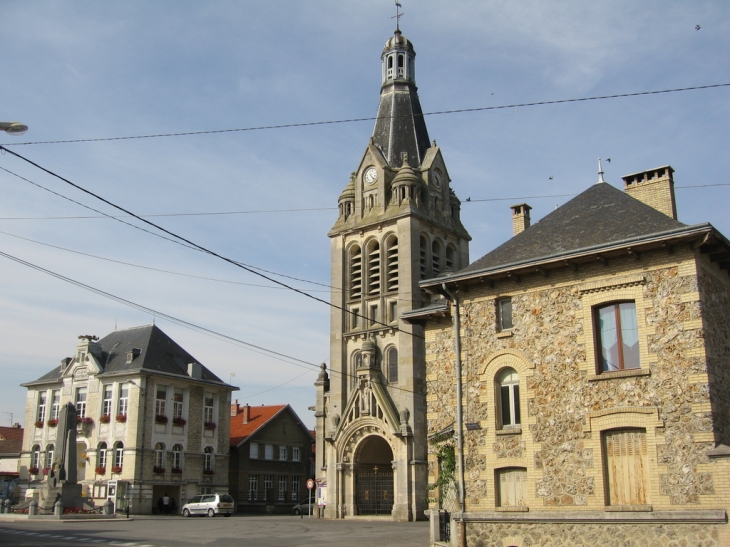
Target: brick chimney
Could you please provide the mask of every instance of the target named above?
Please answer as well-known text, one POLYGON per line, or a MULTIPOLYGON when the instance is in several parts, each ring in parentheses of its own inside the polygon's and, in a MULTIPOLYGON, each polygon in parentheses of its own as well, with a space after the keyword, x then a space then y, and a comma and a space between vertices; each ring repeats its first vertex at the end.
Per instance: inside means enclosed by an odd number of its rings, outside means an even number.
POLYGON ((239 411, 239 407, 238 400, 235 400, 235 403, 231 404, 231 410, 230 415, 231 417, 235 417, 238 413, 239 411))
POLYGON ((674 191, 673 168, 669 165, 629 175, 623 176, 625 192, 636 199, 652 207, 673 219, 677 219, 676 203, 674 191))
POLYGON ((250 406, 247 404, 242 407, 243 413, 243 424, 248 424, 250 420, 250 406))
POLYGON ((530 213, 531 207, 525 203, 524 203, 511 206, 512 212, 513 236, 515 236, 522 232, 526 229, 530 227, 530 213))

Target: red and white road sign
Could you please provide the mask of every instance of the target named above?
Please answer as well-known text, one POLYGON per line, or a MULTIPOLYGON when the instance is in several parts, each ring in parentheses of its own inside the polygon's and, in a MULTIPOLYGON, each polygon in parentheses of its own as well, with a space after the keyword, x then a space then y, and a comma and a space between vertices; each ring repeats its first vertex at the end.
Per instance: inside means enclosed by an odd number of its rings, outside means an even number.
POLYGON ((315 486, 315 481, 312 479, 308 479, 307 482, 307 488, 310 490, 314 488, 315 486))

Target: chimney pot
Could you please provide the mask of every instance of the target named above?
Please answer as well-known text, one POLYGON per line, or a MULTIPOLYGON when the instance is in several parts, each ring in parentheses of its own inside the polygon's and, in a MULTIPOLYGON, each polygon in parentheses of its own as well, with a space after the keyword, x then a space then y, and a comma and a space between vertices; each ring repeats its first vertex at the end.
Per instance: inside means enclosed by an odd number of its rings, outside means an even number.
POLYGON ((527 203, 522 203, 511 206, 512 211, 513 237, 530 227, 530 212, 531 208, 527 203))
POLYGON ((250 407, 247 403, 243 408, 243 424, 248 424, 250 420, 250 407))
POLYGON ((670 164, 638 173, 623 176, 624 188, 627 194, 675 220, 677 219, 676 203, 674 190, 673 169, 670 164))

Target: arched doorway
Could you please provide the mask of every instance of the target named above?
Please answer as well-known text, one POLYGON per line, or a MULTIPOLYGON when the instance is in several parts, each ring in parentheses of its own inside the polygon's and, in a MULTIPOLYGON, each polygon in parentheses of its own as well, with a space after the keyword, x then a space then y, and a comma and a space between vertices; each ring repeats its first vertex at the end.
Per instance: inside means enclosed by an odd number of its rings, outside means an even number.
POLYGON ((394 501, 394 487, 392 463, 393 459, 393 452, 387 441, 380 436, 372 435, 363 440, 358 447, 355 457, 355 491, 356 515, 391 515, 394 501))

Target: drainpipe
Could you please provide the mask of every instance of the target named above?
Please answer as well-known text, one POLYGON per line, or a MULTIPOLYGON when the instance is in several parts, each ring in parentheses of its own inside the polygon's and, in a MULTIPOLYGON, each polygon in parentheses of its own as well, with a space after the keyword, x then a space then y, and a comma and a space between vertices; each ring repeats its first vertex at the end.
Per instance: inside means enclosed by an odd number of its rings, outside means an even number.
POLYGON ((446 283, 442 283, 443 290, 451 299, 453 305, 454 313, 453 327, 454 329, 454 344, 456 371, 456 396, 457 400, 456 411, 457 433, 457 452, 458 474, 459 507, 461 514, 461 519, 459 522, 459 547, 466 547, 466 528, 464 519, 465 507, 465 489, 464 466, 463 443, 463 425, 462 390, 462 371, 460 333, 460 325, 459 302, 457 296, 447 288, 446 283))

